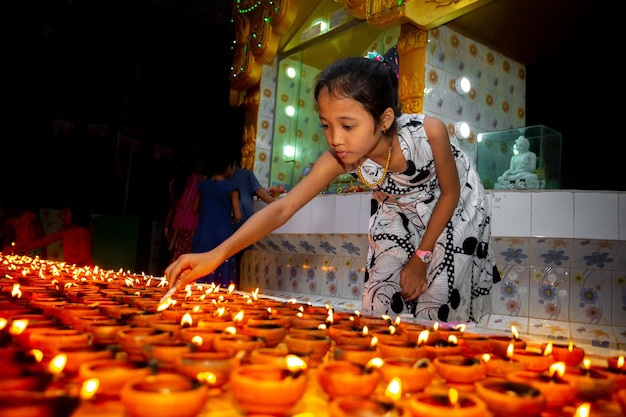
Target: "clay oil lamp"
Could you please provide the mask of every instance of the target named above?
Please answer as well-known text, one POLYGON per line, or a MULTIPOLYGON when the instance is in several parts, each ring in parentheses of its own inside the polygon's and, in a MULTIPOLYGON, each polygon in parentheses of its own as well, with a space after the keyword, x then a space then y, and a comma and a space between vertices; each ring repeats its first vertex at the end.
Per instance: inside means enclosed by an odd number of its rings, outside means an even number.
POLYGON ((100 315, 101 313, 99 309, 94 306, 92 306, 80 303, 69 303, 71 304, 64 305, 54 311, 55 316, 64 324, 68 326, 72 325, 75 318, 77 317, 91 315, 100 315))
POLYGON ((211 329, 218 330, 222 331, 228 327, 232 327, 236 326, 236 323, 229 312, 228 313, 225 307, 220 307, 214 312, 212 317, 207 317, 200 319, 197 323, 197 327, 201 329, 211 329))
POLYGON ((487 336, 494 341, 493 353, 501 357, 506 357, 507 349, 510 343, 514 343, 514 349, 521 350, 526 349, 526 341, 520 338, 519 332, 515 326, 511 326, 511 330, 512 336, 505 336, 493 335, 487 336))
POLYGON ((452 387, 447 392, 443 390, 435 390, 432 392, 423 392, 415 394, 406 404, 411 416, 414 417, 429 417, 441 415, 448 417, 483 417, 489 415, 488 408, 484 401, 474 394, 470 393, 461 393, 452 387))
POLYGON ((495 341, 487 336, 478 334, 464 332, 461 336, 458 337, 458 342, 462 349, 462 354, 466 356, 481 355, 487 353, 492 353, 494 349, 495 345, 495 341))
POLYGON ((379 356, 376 346, 377 346, 377 338, 373 337, 370 342, 372 344, 368 346, 359 344, 336 344, 335 346, 333 355, 335 360, 345 360, 363 366, 365 366, 370 360, 379 356))
POLYGON ((436 370, 431 361, 427 358, 423 358, 415 360, 410 358, 400 357, 384 358, 382 366, 378 369, 384 382, 389 383, 395 378, 399 378, 401 382, 403 392, 411 394, 421 391, 430 384, 436 375, 436 370))
POLYGON ((45 353, 55 353, 59 349, 68 347, 81 348, 86 348, 92 345, 93 337, 91 333, 78 331, 73 329, 46 329, 41 331, 33 332, 30 336, 28 344, 30 348, 42 350, 45 353))
POLYGON ((430 332, 425 325, 416 323, 399 322, 398 325, 401 333, 403 333, 409 342, 417 343, 419 337, 422 332, 426 330, 429 334, 430 332))
POLYGON ((591 401, 606 397, 610 398, 614 388, 614 379, 607 375, 591 368, 591 361, 585 358, 581 367, 575 366, 567 366, 563 378, 577 386, 578 396, 584 400, 591 401))
POLYGON ((132 328, 132 326, 115 320, 114 322, 95 322, 88 325, 88 332, 93 335, 93 344, 97 346, 101 346, 114 345, 118 343, 118 335, 120 331, 132 328))
POLYGON ((144 361, 144 356, 143 347, 160 341, 169 340, 171 335, 167 332, 150 327, 132 327, 129 329, 124 329, 118 332, 118 343, 122 351, 126 353, 127 359, 132 362, 140 362, 144 361))
POLYGON ((160 319, 158 320, 150 321, 149 326, 159 330, 165 331, 169 333, 172 339, 179 339, 182 328, 190 327, 190 323, 183 317, 180 321, 172 320, 164 320, 160 319))
POLYGON ((300 356, 309 356, 309 367, 317 367, 324 359, 331 349, 331 340, 329 336, 319 335, 304 333, 288 333, 284 339, 284 343, 289 353, 300 356))
POLYGON ((92 323, 98 322, 102 322, 111 324, 113 323, 117 323, 117 320, 105 315, 99 314, 100 315, 81 316, 75 317, 73 323, 71 327, 76 330, 84 332, 88 332, 88 326, 92 323))
MULTIPOLYGON (((357 345, 367 347, 371 346, 373 337, 370 333, 368 326, 364 326, 360 331, 353 328, 349 330, 341 330, 335 329, 335 326, 331 326, 329 330, 329 335, 335 334, 333 339, 337 345, 357 345)), ((378 341, 378 338, 375 339, 378 341)))
POLYGON ((265 340, 251 335, 237 333, 236 329, 231 327, 232 328, 227 328, 219 335, 214 338, 213 343, 215 351, 220 352, 225 352, 230 355, 233 356, 241 351, 244 352, 245 356, 249 355, 254 349, 266 347, 265 340))
POLYGON ((126 383, 121 390, 120 397, 121 401, 124 406, 127 416, 134 417, 168 417, 172 416, 183 417, 195 417, 201 412, 207 400, 208 386, 182 375, 166 373, 164 374, 150 375, 134 379, 126 383))
POLYGON ((183 354, 191 352, 191 345, 180 340, 176 339, 170 339, 157 341, 144 345, 143 352, 145 361, 152 366, 162 369, 172 369, 178 357, 183 354))
MULTIPOLYGON (((560 344, 556 344, 552 343, 552 351, 551 353, 555 362, 564 362, 568 366, 576 366, 580 365, 585 357, 585 353, 584 349, 579 347, 575 346, 571 338, 568 345, 560 344)), ((543 349, 547 348, 547 344, 542 345, 543 349)))
POLYGON ((440 376, 450 383, 463 384, 472 384, 477 381, 482 380, 486 375, 485 365, 483 361, 475 357, 466 357, 462 355, 448 355, 446 356, 438 356, 433 359, 433 364, 439 376, 440 376))
POLYGON ((289 329, 289 334, 303 334, 311 336, 326 337, 326 336, 330 337, 329 334, 328 328, 326 324, 319 324, 318 326, 312 327, 306 327, 294 326, 292 325, 289 329))
POLYGON ((202 382, 207 382, 210 387, 215 388, 220 388, 229 381, 231 372, 235 367, 240 365, 240 359, 236 356, 232 356, 224 352, 190 352, 182 354, 178 357, 174 366, 175 371, 192 379, 199 379, 198 376, 203 374, 206 375, 210 374, 213 377, 202 379, 202 382))
POLYGON ((626 367, 624 355, 617 356, 611 356, 607 358, 607 367, 593 366, 592 365, 592 369, 597 370, 610 376, 614 381, 614 389, 617 390, 626 389, 626 367))
POLYGON ((230 376, 230 384, 233 396, 240 407, 248 414, 271 415, 286 415, 290 410, 294 409, 306 390, 308 382, 305 362, 300 358, 294 355, 287 355, 285 367, 266 364, 248 364, 239 366, 233 369, 230 376))
POLYGON ((487 353, 480 356, 485 366, 486 376, 491 377, 496 377, 505 378, 508 373, 512 372, 525 370, 525 366, 523 362, 518 361, 514 356, 514 344, 510 342, 507 352, 507 356, 503 358, 499 356, 487 353))
POLYGON ((264 339, 267 347, 274 347, 281 343, 288 332, 287 328, 280 323, 271 321, 269 322, 265 320, 253 322, 250 319, 243 327, 241 331, 242 333, 264 339))
POLYGON ((430 335, 429 338, 429 342, 424 345, 428 358, 433 359, 440 356, 461 355, 462 353, 462 347, 458 344, 458 340, 455 335, 451 335, 446 339, 435 339, 434 342, 430 342, 430 335))
POLYGON ((539 416, 545 407, 545 402, 541 391, 529 384, 525 383, 514 382, 499 378, 487 378, 475 383, 475 389, 476 393, 487 405, 490 411, 496 415, 500 416, 525 416, 532 417, 539 416))
POLYGON ((214 351, 213 339, 222 333, 222 330, 212 329, 206 329, 195 327, 181 329, 181 340, 186 343, 191 344, 193 351, 203 352, 214 351))
POLYGON ((379 343, 384 343, 388 341, 392 341, 401 340, 403 341, 408 339, 405 333, 400 332, 398 327, 394 325, 390 325, 387 327, 378 327, 370 329, 370 335, 378 338, 379 343))
POLYGON ((83 363, 79 368, 78 377, 83 381, 90 379, 98 379, 100 384, 96 396, 100 398, 114 399, 119 397, 122 387, 131 380, 140 377, 149 375, 153 371, 145 364, 138 364, 123 360, 117 359, 102 359, 83 363))
POLYGON ((376 346, 379 353, 383 359, 397 357, 409 358, 415 360, 427 357, 427 353, 425 346, 429 336, 429 330, 422 330, 416 342, 414 342, 408 339, 404 340, 389 340, 385 342, 379 342, 376 346))
POLYGON ((344 396, 349 396, 365 398, 371 395, 375 390, 381 379, 381 375, 377 370, 385 363, 379 358, 375 358, 366 365, 365 367, 345 360, 337 360, 324 362, 318 366, 316 376, 319 384, 327 395, 332 399, 344 396))
POLYGON ((431 332, 434 337, 441 340, 448 340, 450 336, 454 336, 457 340, 465 334, 466 325, 462 323, 453 326, 451 325, 444 326, 439 324, 438 322, 433 323, 431 332))
POLYGON ((568 381, 563 378, 566 368, 564 362, 557 362, 550 365, 548 371, 540 373, 532 371, 520 371, 507 374, 507 380, 520 383, 529 384, 541 391, 542 395, 544 396, 546 408, 555 409, 562 407, 575 399, 578 391, 576 385, 568 381))
POLYGON ((57 350, 57 354, 62 354, 66 356, 67 360, 64 370, 65 373, 71 376, 77 375, 81 364, 86 362, 104 359, 112 359, 115 353, 114 349, 97 347, 92 345, 88 347, 64 347, 57 350))
POLYGON ((531 350, 530 348, 522 349, 514 349, 514 355, 516 359, 524 364, 525 370, 537 372, 543 372, 549 369, 551 364, 555 363, 554 359, 551 354, 552 352, 552 343, 548 342, 543 351, 531 350))
MULTIPOLYGON (((248 362, 252 364, 267 364, 280 367, 284 367, 286 358, 289 355, 294 355, 286 349, 284 345, 281 345, 277 347, 270 347, 258 348, 249 353, 248 362)), ((309 368, 310 362, 309 355, 296 355, 304 361, 309 368)))
POLYGON ((358 316, 357 325, 361 327, 367 326, 372 329, 375 328, 387 328, 395 323, 392 322, 391 316, 383 315, 379 317, 365 316, 358 316))

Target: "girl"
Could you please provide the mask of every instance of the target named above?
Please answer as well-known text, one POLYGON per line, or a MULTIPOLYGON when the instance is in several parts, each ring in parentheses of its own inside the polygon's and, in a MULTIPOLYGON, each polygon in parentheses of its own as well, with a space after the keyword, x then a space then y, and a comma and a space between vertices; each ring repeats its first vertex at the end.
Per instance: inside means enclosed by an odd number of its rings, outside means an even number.
POLYGON ((396 73, 384 62, 356 57, 348 57, 333 63, 319 75, 314 92, 322 127, 330 149, 321 155, 307 176, 282 198, 253 215, 233 236, 211 251, 201 254, 184 255, 166 269, 166 276, 173 287, 179 288, 216 268, 222 260, 264 237, 283 224, 303 206, 317 195, 340 174, 350 173, 373 191, 371 216, 369 222, 369 246, 362 309, 365 314, 410 314, 420 319, 442 321, 478 322, 491 308, 490 293, 493 283, 499 279, 490 242, 490 208, 480 179, 466 155, 450 143, 446 126, 438 119, 417 114, 401 114, 398 101, 398 82, 396 73))

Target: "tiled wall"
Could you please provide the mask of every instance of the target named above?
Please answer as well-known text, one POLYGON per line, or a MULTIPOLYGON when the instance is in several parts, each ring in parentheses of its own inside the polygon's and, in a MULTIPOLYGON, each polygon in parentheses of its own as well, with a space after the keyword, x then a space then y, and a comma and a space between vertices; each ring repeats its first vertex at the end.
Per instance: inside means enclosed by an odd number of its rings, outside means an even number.
MULTIPOLYGON (((626 349, 626 192, 550 191, 489 191, 492 203, 493 220, 492 237, 502 281, 494 286, 492 294, 493 311, 480 325, 488 328, 509 329, 512 323, 522 332, 557 339, 581 341, 596 346, 626 349)), ((368 193, 338 195, 320 195, 301 210, 287 223, 245 254, 240 289, 251 290, 258 288, 261 293, 288 298, 292 297, 318 304, 358 310, 364 277, 370 197, 368 193)))

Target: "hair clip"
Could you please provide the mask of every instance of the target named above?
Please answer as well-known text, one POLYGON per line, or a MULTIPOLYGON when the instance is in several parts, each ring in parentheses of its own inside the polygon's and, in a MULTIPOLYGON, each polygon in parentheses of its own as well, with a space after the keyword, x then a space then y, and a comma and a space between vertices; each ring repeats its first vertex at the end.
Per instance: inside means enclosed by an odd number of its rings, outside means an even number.
POLYGON ((377 52, 378 51, 372 50, 374 51, 368 51, 366 55, 363 57, 372 60, 374 60, 380 62, 384 62, 384 56, 377 52))

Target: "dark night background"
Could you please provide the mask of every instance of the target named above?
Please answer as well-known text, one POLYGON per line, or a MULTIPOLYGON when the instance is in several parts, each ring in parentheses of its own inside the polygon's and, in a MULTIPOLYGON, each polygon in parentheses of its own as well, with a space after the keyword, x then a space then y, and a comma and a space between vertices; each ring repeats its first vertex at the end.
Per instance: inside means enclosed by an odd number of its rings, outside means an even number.
MULTIPOLYGON (((3 108, 6 120, 0 159, 3 203, 18 202, 31 208, 60 207, 65 201, 79 197, 90 212, 104 214, 138 214, 147 220, 163 220, 167 203, 167 185, 172 165, 165 156, 153 155, 155 144, 178 151, 191 144, 214 157, 239 146, 242 134, 242 109, 228 106, 228 74, 232 58, 230 47, 234 32, 230 22, 231 0, 212 1, 207 6, 200 0, 179 1, 159 0, 35 0, 30 2, 12 2, 5 11, 3 24, 11 36, 5 37, 3 108), (137 149, 119 148, 115 132, 120 127, 137 127, 141 132, 141 144, 137 149), (51 135, 50 120, 55 114, 70 118, 77 125, 71 135, 51 135), (87 122, 100 122, 110 125, 112 134, 108 137, 89 135, 85 129, 87 122)), ((609 83, 611 75, 599 71, 603 42, 588 28, 580 27, 553 55, 527 65, 527 125, 543 124, 562 133, 562 189, 625 190, 621 174, 608 176, 605 172, 621 165, 622 141, 611 133, 610 109, 602 82, 609 83)))

